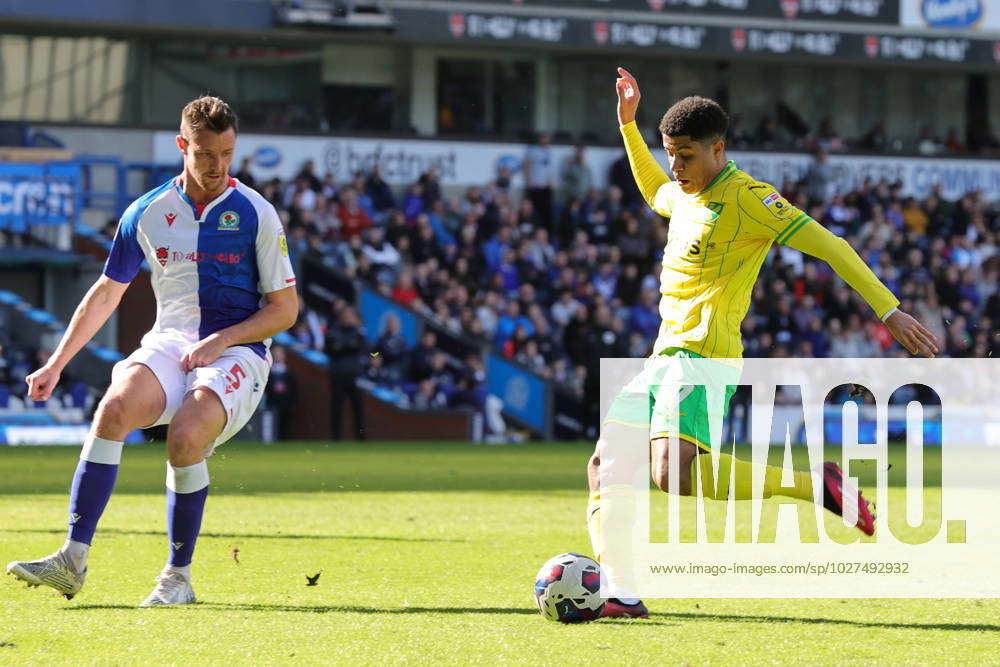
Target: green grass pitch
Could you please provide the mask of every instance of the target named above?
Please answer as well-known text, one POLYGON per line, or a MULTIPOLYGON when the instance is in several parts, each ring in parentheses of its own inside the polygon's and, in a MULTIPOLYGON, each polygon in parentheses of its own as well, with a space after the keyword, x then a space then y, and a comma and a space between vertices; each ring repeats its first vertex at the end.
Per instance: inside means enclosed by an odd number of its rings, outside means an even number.
MULTIPOLYGON (((0 664, 98 663, 103 664, 468 663, 601 664, 926 664, 995 662, 1000 641, 1000 602, 993 600, 658 599, 649 601, 650 620, 605 620, 575 627, 544 621, 534 608, 531 583, 543 561, 562 551, 590 552, 584 519, 586 499, 584 469, 590 446, 559 444, 496 447, 461 444, 355 444, 287 443, 268 446, 233 442, 211 459, 212 487, 192 572, 198 605, 144 611, 134 608, 149 592, 166 555, 163 485, 165 456, 161 444, 127 448, 117 487, 92 548, 87 586, 72 602, 6 577, 0 581, 0 664), (321 572, 317 586, 306 587, 306 576, 321 572)), ((68 487, 78 453, 75 448, 0 447, 0 563, 50 554, 63 540, 68 487)))

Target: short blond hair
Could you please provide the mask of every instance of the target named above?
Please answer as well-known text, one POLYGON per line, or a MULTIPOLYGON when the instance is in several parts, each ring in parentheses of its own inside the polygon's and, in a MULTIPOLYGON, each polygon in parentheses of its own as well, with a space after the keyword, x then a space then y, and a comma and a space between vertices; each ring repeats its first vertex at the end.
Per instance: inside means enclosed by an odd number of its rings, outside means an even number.
POLYGON ((194 132, 202 130, 208 130, 221 134, 231 127, 236 133, 238 129, 238 118, 227 103, 218 97, 205 95, 191 101, 183 109, 181 115, 180 131, 183 136, 187 131, 194 132))

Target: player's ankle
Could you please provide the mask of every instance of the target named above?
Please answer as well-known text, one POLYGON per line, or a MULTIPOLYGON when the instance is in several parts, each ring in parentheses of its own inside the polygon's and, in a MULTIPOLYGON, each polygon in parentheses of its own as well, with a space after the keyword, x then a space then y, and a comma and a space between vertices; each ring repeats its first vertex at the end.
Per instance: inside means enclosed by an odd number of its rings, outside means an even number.
POLYGON ((72 566, 77 572, 81 572, 85 569, 89 551, 90 545, 73 540, 67 539, 60 550, 67 558, 72 566))
POLYGON ((190 564, 182 566, 167 563, 164 568, 164 572, 167 573, 179 574, 189 581, 191 580, 190 568, 190 564))

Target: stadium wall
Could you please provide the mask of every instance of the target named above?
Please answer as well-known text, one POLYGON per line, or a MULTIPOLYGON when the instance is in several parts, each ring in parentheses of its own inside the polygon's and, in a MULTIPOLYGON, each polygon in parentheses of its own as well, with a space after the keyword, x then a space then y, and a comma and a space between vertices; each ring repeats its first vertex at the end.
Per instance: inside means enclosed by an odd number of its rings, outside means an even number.
MULTIPOLYGON (((319 175, 332 172, 339 183, 349 179, 355 171, 368 170, 378 161, 387 182, 400 187, 411 185, 429 167, 438 166, 444 186, 481 186, 494 180, 501 165, 507 165, 518 175, 525 148, 523 144, 461 141, 378 139, 340 137, 300 137, 284 135, 243 134, 240 139, 234 164, 246 157, 252 158, 255 176, 264 180, 276 177, 287 180, 293 177, 307 160, 314 161, 319 175)), ((992 160, 887 157, 855 155, 832 155, 829 160, 836 172, 836 187, 841 191, 857 187, 866 178, 902 183, 904 194, 923 197, 939 182, 947 198, 957 198, 971 190, 980 190, 988 201, 1000 199, 1000 163, 992 160)), ((809 154, 730 151, 730 155, 739 165, 757 178, 779 186, 787 180, 800 180, 814 160, 809 154)), ((610 165, 624 153, 620 148, 598 147, 588 148, 587 159, 594 175, 596 187, 605 187, 610 165)), ((177 162, 177 151, 172 132, 155 132, 152 140, 154 161, 164 163, 177 162)), ((572 153, 572 146, 553 146, 553 161, 560 167, 572 153)), ((666 169, 666 156, 660 149, 653 153, 666 169)), ((521 179, 515 179, 514 185, 519 188, 521 179)))
MULTIPOLYGON (((247 156, 252 160, 252 171, 259 180, 292 178, 307 160, 314 160, 319 176, 331 171, 339 182, 349 179, 355 170, 367 170, 378 161, 388 182, 402 188, 414 183, 429 166, 438 166, 443 186, 455 188, 484 185, 496 178, 498 166, 507 165, 515 172, 514 187, 519 189, 522 180, 517 175, 526 146, 516 143, 355 137, 332 135, 245 134, 241 135, 234 166, 247 156)), ((1000 199, 1000 162, 995 160, 928 157, 891 157, 835 154, 829 158, 836 171, 837 187, 842 190, 858 185, 865 177, 902 182, 905 194, 924 196, 935 183, 941 183, 946 197, 957 198, 971 190, 979 190, 991 201, 1000 199)), ((111 147, 127 161, 179 164, 174 132, 109 128, 85 128, 55 125, 45 128, 75 153, 89 153, 111 147)), ((739 166, 760 179, 780 186, 784 181, 800 179, 811 164, 812 156, 802 153, 730 151, 739 166)), ((618 147, 591 146, 586 157, 595 178, 594 186, 605 187, 610 165, 624 154, 618 147)), ((554 145, 552 151, 557 166, 573 153, 571 145, 554 145)), ((654 149, 654 155, 666 167, 664 152, 654 149)))
MULTIPOLYGON (((473 413, 469 411, 417 411, 405 410, 372 396, 368 391, 361 392, 367 440, 445 440, 466 441, 473 438, 473 413)), ((288 362, 294 373, 301 388, 300 397, 293 406, 289 420, 289 438, 299 440, 328 440, 331 434, 330 401, 330 380, 325 366, 313 362, 298 354, 288 355, 288 362)), ((333 434, 335 439, 353 440, 355 431, 354 414, 349 405, 344 405, 340 434, 333 434)))

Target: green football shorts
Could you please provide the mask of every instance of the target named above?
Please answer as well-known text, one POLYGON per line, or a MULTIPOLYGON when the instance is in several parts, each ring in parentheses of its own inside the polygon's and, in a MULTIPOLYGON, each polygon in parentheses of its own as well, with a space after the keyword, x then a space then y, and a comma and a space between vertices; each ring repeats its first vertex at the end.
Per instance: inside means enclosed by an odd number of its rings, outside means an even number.
POLYGON ((621 424, 632 427, 648 429, 650 440, 677 434, 709 451, 711 439, 709 428, 710 412, 714 412, 721 431, 721 418, 728 414, 730 398, 736 391, 741 370, 726 363, 694 362, 706 358, 683 348, 668 348, 659 355, 647 359, 643 370, 622 389, 611 405, 604 422, 621 424), (712 393, 716 398, 724 385, 724 397, 721 415, 708 409, 709 386, 720 388, 712 393), (679 404, 676 413, 673 407, 676 403, 668 398, 671 388, 679 393, 679 404))

